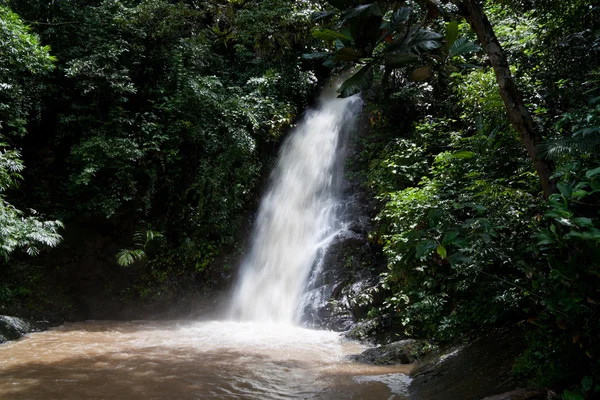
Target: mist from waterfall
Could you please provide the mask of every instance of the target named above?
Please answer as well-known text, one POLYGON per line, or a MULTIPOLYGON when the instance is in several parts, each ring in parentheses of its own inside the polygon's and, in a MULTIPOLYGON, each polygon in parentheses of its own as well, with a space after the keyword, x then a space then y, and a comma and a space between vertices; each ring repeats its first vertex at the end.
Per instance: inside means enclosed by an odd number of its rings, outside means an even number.
POLYGON ((241 265, 239 279, 235 288, 231 308, 231 317, 242 320, 296 323, 300 322, 302 296, 305 291, 307 280, 318 256, 322 254, 328 243, 342 228, 342 222, 339 217, 341 205, 340 197, 347 136, 354 123, 357 108, 362 102, 357 96, 345 99, 335 98, 335 88, 331 86, 323 92, 316 107, 307 111, 304 118, 283 143, 277 163, 272 174, 269 188, 261 203, 251 239, 251 247, 241 265))

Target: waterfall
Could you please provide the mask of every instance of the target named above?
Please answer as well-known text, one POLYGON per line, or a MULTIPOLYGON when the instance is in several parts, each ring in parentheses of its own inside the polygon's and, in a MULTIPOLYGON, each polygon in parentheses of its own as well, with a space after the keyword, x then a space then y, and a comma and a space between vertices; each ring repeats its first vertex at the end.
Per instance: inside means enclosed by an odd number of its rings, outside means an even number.
POLYGON ((271 176, 269 189, 261 202, 251 240, 251 247, 240 268, 240 276, 235 289, 231 309, 232 317, 245 320, 299 323, 301 316, 301 302, 311 270, 331 239, 342 229, 339 210, 341 206, 340 191, 343 180, 343 168, 347 135, 353 124, 356 108, 362 103, 357 96, 345 99, 336 98, 334 88, 330 87, 321 95, 317 107, 308 111, 303 120, 290 134, 283 144, 275 167, 271 176))

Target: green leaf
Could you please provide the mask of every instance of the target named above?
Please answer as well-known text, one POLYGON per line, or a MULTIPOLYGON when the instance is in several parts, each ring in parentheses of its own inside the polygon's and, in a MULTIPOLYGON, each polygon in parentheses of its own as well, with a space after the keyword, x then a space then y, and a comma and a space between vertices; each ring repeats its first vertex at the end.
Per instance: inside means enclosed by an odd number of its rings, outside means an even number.
POLYGON ((373 65, 369 64, 364 66, 357 72, 343 83, 337 91, 340 95, 340 97, 345 98, 361 92, 369 88, 371 84, 372 78, 372 66, 373 65))
POLYGON ((582 198, 590 194, 590 193, 584 190, 577 190, 573 192, 572 195, 573 198, 582 198))
POLYGON ((392 29, 396 28, 400 25, 406 24, 405 23, 409 20, 411 12, 411 8, 409 7, 399 7, 392 15, 391 21, 392 25, 392 29))
POLYGON ((550 275, 551 278, 557 278, 562 276, 561 272, 560 271, 556 269, 552 269, 549 275, 550 275))
POLYGON ((472 262, 473 261, 471 258, 460 252, 456 252, 458 253, 453 253, 449 258, 449 260, 452 265, 463 264, 467 264, 472 262))
POLYGON ((583 217, 580 217, 572 219, 572 222, 578 226, 583 227, 592 227, 593 225, 593 223, 591 219, 589 218, 583 217))
POLYGON ((315 22, 318 21, 326 19, 337 14, 337 12, 333 11, 323 11, 321 12, 315 12, 312 14, 311 15, 311 20, 315 22))
POLYGON ((329 29, 315 29, 310 30, 313 37, 326 41, 334 41, 338 39, 345 40, 349 42, 353 42, 353 39, 346 34, 341 32, 336 31, 329 29))
POLYGON ((374 2, 369 4, 361 5, 345 11, 342 16, 344 21, 354 18, 358 17, 362 18, 372 16, 382 16, 383 14, 377 2, 374 2))
POLYGON ((455 231, 449 231, 451 232, 446 232, 442 240, 442 245, 446 246, 447 245, 452 243, 455 241, 459 234, 459 232, 455 231))
POLYGON ((586 171, 586 177, 589 178, 596 177, 594 176, 600 175, 600 167, 594 169, 586 171))
POLYGON ((585 396, 579 393, 566 390, 563 395, 563 400, 585 400, 585 396))
POLYGON ((426 240, 419 242, 416 246, 416 251, 415 258, 420 259, 426 255, 430 254, 431 252, 437 248, 438 244, 435 242, 431 240, 426 240))
POLYGON ((435 32, 425 29, 419 29, 408 39, 407 47, 413 52, 418 53, 421 51, 428 51, 436 49, 442 47, 442 42, 443 36, 435 32))
POLYGON ((334 57, 336 61, 355 61, 361 58, 361 54, 356 50, 352 48, 349 47, 345 47, 335 52, 335 56, 334 57))
POLYGON ((466 37, 461 37, 454 42, 449 49, 449 53, 450 57, 458 56, 476 52, 481 50, 480 46, 476 45, 476 44, 469 41, 466 37))
POLYGON ((461 152, 456 152, 449 155, 449 158, 454 159, 467 159, 474 158, 476 155, 476 153, 471 151, 459 151, 461 152))
POLYGON ((389 69, 394 69, 404 67, 417 61, 421 58, 418 55, 410 53, 393 53, 384 55, 385 67, 389 69))
POLYGON ((570 198, 572 193, 572 189, 571 186, 563 182, 559 182, 557 185, 558 188, 561 194, 566 198, 570 198))
POLYGON ((137 261, 141 261, 141 260, 145 259, 146 255, 144 251, 140 249, 130 250, 125 249, 120 251, 117 255, 117 263, 121 266, 125 267, 133 264, 137 261))
POLYGON ((388 35, 392 35, 394 33, 399 33, 406 28, 406 24, 409 20, 411 12, 411 7, 402 7, 394 11, 389 21, 383 21, 380 27, 381 32, 382 30, 382 35, 378 43, 380 43, 384 41, 388 35))
POLYGON ((439 245, 437 246, 437 250, 438 256, 439 254, 442 259, 446 259, 447 257, 447 251, 445 247, 441 245, 439 245))
POLYGON ((545 230, 536 235, 538 240, 537 243, 538 246, 543 245, 553 244, 555 241, 554 235, 552 235, 549 231, 545 230))
POLYGON ((582 232, 581 236, 584 240, 599 241, 600 241, 600 231, 596 228, 591 228, 590 230, 583 232, 582 232))
POLYGON ((486 211, 487 209, 485 206, 473 203, 465 203, 464 205, 473 209, 474 209, 480 213, 482 213, 486 211))
POLYGON ((444 40, 445 38, 446 43, 444 46, 448 51, 450 48, 455 42, 458 38, 459 32, 459 24, 457 20, 447 23, 446 28, 446 34, 444 40))

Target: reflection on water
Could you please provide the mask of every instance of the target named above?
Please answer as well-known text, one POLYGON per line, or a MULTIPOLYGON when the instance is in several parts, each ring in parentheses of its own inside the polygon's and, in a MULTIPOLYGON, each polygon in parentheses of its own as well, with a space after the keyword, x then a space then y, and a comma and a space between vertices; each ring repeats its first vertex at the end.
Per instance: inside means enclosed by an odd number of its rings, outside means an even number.
POLYGON ((351 363, 344 356, 360 352, 365 347, 355 343, 342 341, 337 333, 309 330, 288 325, 227 322, 118 322, 92 322, 70 324, 0 346, 0 399, 11 399, 233 399, 404 399, 409 378, 402 374, 410 371, 407 366, 382 367, 351 363))

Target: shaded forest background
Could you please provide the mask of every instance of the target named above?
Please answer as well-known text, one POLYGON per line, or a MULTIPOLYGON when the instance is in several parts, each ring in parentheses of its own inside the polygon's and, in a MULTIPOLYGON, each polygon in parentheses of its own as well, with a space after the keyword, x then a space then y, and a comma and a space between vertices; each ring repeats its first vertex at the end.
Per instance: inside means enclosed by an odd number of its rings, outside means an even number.
POLYGON ((65 318, 86 318, 112 312, 106 304, 177 302, 208 292, 231 274, 237 256, 243 252, 245 234, 281 138, 288 132, 328 75, 355 66, 358 72, 341 87, 343 97, 362 91, 370 133, 359 140, 348 171, 379 204, 370 243, 386 260, 379 285, 355 299, 371 307, 366 318, 392 317, 404 334, 443 343, 500 326, 517 326, 528 334, 528 350, 515 362, 515 372, 531 385, 553 388, 566 399, 592 399, 600 393, 600 66, 600 6, 590 0, 502 0, 484 2, 482 12, 498 41, 515 89, 530 117, 535 146, 526 150, 527 140, 508 108, 497 66, 498 55, 477 29, 479 1, 444 1, 389 2, 248 0, 224 1, 32 1, 10 0, 0 7, 0 254, 0 303, 4 311, 28 315, 54 313, 65 318), (374 301, 375 291, 385 294, 385 302, 374 301), (539 165, 550 171, 544 178, 539 165))

